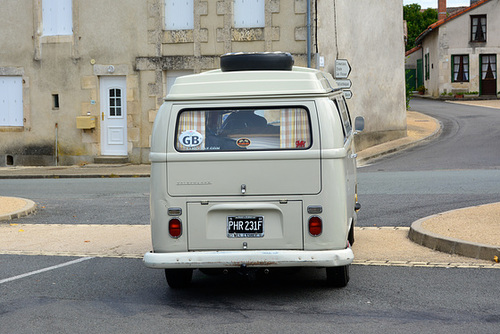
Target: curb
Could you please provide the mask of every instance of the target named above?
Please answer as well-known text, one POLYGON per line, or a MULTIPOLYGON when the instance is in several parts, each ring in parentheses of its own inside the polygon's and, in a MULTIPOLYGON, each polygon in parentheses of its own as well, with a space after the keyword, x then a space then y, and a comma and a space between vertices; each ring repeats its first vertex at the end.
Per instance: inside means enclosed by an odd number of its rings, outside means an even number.
MULTIPOLYGON (((429 219, 448 212, 442 213, 422 218, 416 221, 411 225, 408 236, 410 240, 420 245, 437 251, 478 259, 492 261, 495 256, 500 257, 500 247, 466 241, 464 240, 448 237, 425 230, 422 226, 423 222, 429 219)), ((452 210, 447 212, 458 211, 456 210, 452 210)))
POLYGON ((14 219, 23 217, 33 213, 36 211, 36 203, 31 200, 23 198, 18 198, 23 200, 27 203, 26 204, 23 208, 20 209, 5 215, 0 215, 0 222, 2 221, 6 221, 14 219))
MULTIPOLYGON (((439 125, 437 129, 431 134, 423 138, 419 139, 415 141, 404 144, 379 152, 372 154, 373 155, 364 156, 357 160, 357 165, 362 165, 372 160, 387 156, 410 148, 418 146, 428 141, 431 141, 437 138, 441 135, 443 127, 441 122, 434 118, 433 118, 439 125)), ((359 154, 361 155, 363 151, 360 151, 359 154)))
POLYGON ((45 175, 41 174, 34 174, 28 175, 30 174, 8 175, 0 175, 0 179, 58 179, 71 178, 73 179, 78 178, 82 179, 83 178, 135 178, 150 177, 150 173, 127 173, 121 174, 105 173, 103 174, 49 174, 45 175))

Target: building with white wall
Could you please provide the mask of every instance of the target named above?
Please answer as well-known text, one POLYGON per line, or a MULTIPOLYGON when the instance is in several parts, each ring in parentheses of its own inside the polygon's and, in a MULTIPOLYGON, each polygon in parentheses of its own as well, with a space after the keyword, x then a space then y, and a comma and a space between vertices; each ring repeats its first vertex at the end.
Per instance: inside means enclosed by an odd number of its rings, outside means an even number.
POLYGON ((481 96, 487 96, 496 97, 499 90, 497 80, 497 61, 500 51, 500 0, 481 0, 479 1, 471 1, 471 6, 439 20, 424 31, 417 39, 417 44, 421 44, 421 49, 417 51, 423 63, 423 76, 426 93, 435 97, 453 95, 464 93, 476 93, 481 96))

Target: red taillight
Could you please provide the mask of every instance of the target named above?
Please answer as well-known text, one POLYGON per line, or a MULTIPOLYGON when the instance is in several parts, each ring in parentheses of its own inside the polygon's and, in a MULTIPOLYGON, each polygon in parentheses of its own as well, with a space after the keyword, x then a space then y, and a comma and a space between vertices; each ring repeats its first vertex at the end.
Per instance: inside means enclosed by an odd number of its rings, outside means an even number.
POLYGON ((181 236, 182 232, 182 224, 179 218, 174 218, 169 221, 169 232, 170 236, 174 238, 178 238, 181 236))
POLYGON ((316 216, 313 216, 309 218, 309 233, 313 236, 319 236, 322 232, 322 221, 320 217, 316 216))

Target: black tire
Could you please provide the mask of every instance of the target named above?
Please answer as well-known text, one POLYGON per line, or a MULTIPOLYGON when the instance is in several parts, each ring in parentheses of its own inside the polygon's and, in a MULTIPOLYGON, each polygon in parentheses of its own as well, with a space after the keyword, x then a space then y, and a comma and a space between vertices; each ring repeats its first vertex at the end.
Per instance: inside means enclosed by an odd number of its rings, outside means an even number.
POLYGON ((165 269, 165 274, 167 282, 170 287, 174 289, 180 289, 189 287, 192 279, 193 269, 165 269))
POLYGON ((202 268, 204 269, 199 269, 202 273, 208 276, 218 276, 223 274, 224 272, 224 270, 219 268, 202 268))
POLYGON ((277 53, 231 53, 220 56, 220 64, 222 72, 239 71, 273 70, 291 71, 293 67, 294 61, 293 56, 289 53, 275 52, 277 53))
POLYGON ((348 283, 350 278, 349 275, 349 265, 345 265, 347 266, 331 267, 326 268, 327 280, 327 284, 332 287, 341 288, 347 286, 348 283))
POLYGON ((355 240, 354 235, 354 225, 353 223, 349 231, 348 236, 348 240, 351 247, 352 247, 352 244, 353 246, 355 240))

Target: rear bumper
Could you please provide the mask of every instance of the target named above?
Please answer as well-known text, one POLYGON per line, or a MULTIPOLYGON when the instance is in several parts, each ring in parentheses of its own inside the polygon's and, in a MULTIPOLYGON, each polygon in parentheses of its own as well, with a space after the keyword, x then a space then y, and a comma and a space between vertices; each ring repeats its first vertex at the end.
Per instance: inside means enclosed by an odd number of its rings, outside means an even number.
POLYGON ((313 251, 286 250, 240 251, 204 251, 188 252, 166 253, 156 253, 150 252, 145 254, 143 261, 146 266, 152 268, 167 268, 171 269, 180 268, 237 268, 244 264, 248 267, 331 267, 349 265, 354 259, 354 255, 351 248, 339 250, 313 251))

